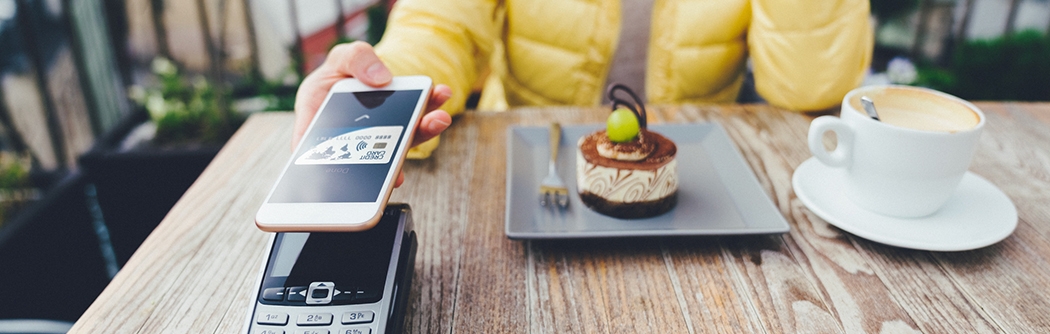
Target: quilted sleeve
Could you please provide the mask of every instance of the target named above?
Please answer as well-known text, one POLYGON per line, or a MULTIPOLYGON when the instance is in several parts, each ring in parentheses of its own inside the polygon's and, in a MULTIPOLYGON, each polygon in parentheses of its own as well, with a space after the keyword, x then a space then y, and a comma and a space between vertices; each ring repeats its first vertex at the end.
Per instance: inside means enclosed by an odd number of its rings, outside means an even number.
POLYGON ((473 83, 478 79, 479 72, 485 67, 498 37, 497 0, 401 0, 396 2, 388 22, 388 27, 380 43, 376 44, 376 52, 395 75, 412 75, 419 74, 431 76, 435 84, 446 84, 452 88, 453 95, 443 108, 454 116, 462 112, 473 83))
POLYGON ((846 93, 861 83, 871 60, 874 41, 868 0, 833 0, 820 1, 798 0, 752 0, 752 18, 748 34, 748 45, 754 71, 756 88, 760 95, 772 105, 798 111, 811 111, 828 109, 838 104, 846 93))

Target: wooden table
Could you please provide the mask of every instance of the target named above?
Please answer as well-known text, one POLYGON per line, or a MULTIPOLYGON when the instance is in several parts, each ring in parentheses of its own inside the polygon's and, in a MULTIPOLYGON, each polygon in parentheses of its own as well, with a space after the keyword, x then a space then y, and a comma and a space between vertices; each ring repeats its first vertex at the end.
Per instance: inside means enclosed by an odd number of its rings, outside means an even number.
MULTIPOLYGON (((407 183, 391 199, 412 204, 420 243, 406 326, 410 333, 568 333, 845 332, 849 333, 1050 332, 1050 104, 979 103, 989 121, 971 170, 999 186, 1016 204, 1020 219, 1016 232, 1000 243, 974 251, 943 253, 903 249, 875 243, 850 235, 818 218, 797 199, 790 182, 794 168, 811 156, 804 141, 812 115, 797 114, 762 105, 654 106, 650 117, 658 123, 721 122, 792 229, 787 234, 764 236, 617 239, 552 242, 507 240, 504 231, 506 129, 513 124, 545 125, 555 120, 567 125, 602 122, 606 109, 526 108, 500 114, 469 112, 457 118, 432 158, 406 164, 407 183)), ((238 333, 251 303, 268 236, 254 227, 253 217, 289 155, 291 113, 255 114, 232 139, 74 327, 71 333, 238 333)))

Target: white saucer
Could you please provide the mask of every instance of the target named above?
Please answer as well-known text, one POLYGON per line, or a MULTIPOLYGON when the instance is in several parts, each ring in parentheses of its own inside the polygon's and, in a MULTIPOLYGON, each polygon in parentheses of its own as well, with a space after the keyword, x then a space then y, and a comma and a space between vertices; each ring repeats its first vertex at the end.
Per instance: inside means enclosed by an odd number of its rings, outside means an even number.
POLYGON ((792 180, 794 191, 806 207, 832 225, 862 238, 889 245, 907 248, 935 251, 961 251, 981 248, 1003 240, 1013 232, 1018 222, 1017 210, 1011 200, 997 187, 982 177, 967 171, 956 192, 940 210, 927 217, 909 219, 890 217, 874 213, 861 208, 846 198, 841 184, 845 176, 844 170, 825 166, 814 158, 810 158, 796 168, 792 180))

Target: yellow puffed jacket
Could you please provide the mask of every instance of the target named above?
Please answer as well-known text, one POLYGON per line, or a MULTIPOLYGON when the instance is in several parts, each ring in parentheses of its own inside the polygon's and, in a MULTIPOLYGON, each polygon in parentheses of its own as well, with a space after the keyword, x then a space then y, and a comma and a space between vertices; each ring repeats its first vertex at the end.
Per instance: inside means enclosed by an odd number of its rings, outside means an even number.
MULTIPOLYGON (((870 62, 873 44, 868 0, 654 0, 645 89, 649 103, 731 102, 736 99, 750 57, 757 91, 769 103, 787 109, 805 111, 826 109, 839 103, 846 92, 859 85, 870 62)), ((454 115, 462 111, 466 100, 479 75, 489 67, 492 74, 484 87, 480 110, 523 105, 599 105, 621 26, 620 0, 399 0, 393 9, 383 40, 375 47, 379 55, 395 75, 424 74, 452 88, 454 95, 442 108, 454 115)), ((414 151, 415 157, 427 156, 437 142, 414 151)))

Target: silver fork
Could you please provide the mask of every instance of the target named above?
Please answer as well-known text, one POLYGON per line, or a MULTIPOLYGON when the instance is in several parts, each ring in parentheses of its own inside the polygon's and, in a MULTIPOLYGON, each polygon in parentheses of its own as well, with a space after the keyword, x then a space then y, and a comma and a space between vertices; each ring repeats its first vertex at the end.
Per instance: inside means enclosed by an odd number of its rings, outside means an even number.
POLYGON ((556 172, 556 162, 560 143, 561 131, 560 124, 555 122, 550 125, 550 150, 551 154, 549 163, 548 174, 543 180, 540 187, 541 194, 540 199, 541 206, 549 206, 553 207, 555 205, 560 208, 567 208, 569 203, 568 190, 565 184, 556 172))

